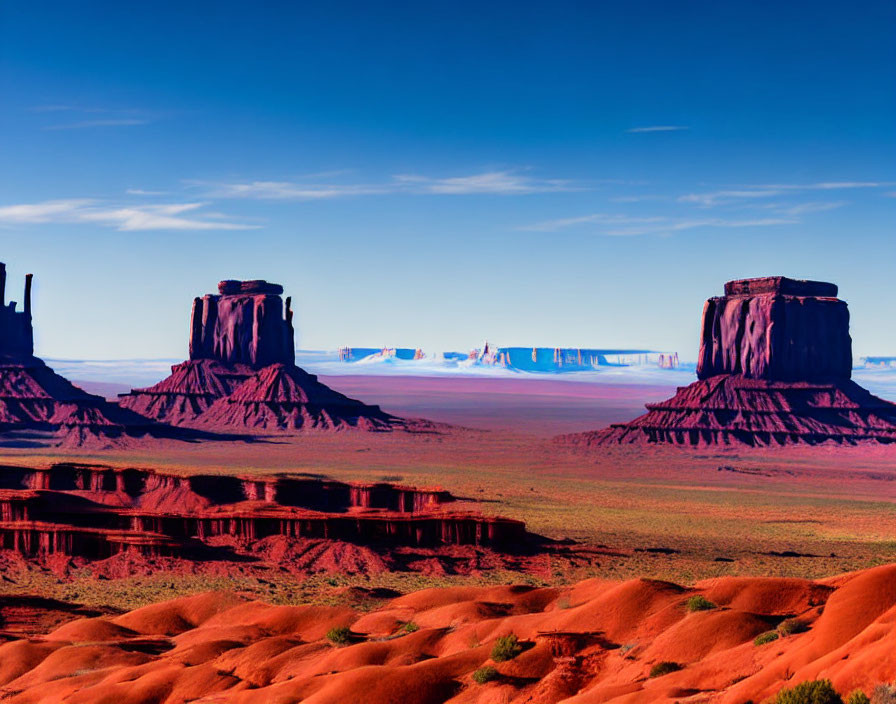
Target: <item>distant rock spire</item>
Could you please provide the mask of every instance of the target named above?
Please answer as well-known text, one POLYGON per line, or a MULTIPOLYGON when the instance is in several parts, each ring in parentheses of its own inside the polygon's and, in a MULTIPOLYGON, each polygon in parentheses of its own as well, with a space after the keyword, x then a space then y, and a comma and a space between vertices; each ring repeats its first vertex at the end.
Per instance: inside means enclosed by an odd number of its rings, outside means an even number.
POLYGON ((15 359, 26 359, 33 356, 33 333, 31 313, 31 300, 32 274, 27 274, 25 279, 24 302, 24 310, 20 312, 16 311, 16 302, 6 303, 5 290, 7 276, 5 263, 0 262, 0 356, 15 359))

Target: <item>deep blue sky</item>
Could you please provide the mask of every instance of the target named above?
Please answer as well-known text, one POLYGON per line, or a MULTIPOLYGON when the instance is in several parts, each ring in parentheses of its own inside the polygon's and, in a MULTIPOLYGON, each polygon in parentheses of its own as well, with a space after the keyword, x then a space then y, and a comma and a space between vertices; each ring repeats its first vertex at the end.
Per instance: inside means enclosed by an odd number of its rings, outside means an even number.
POLYGON ((371 3, 85 2, 3 3, 0 10, 0 254, 12 272, 10 297, 19 300, 22 274, 36 273, 37 352, 54 358, 184 357, 190 301, 224 278, 265 278, 283 283, 296 302, 300 346, 415 345, 431 350, 466 349, 487 339, 504 345, 647 346, 694 356, 702 301, 732 278, 780 273, 836 281, 851 307, 856 353, 896 354, 896 5, 892 2, 731 2, 371 3))

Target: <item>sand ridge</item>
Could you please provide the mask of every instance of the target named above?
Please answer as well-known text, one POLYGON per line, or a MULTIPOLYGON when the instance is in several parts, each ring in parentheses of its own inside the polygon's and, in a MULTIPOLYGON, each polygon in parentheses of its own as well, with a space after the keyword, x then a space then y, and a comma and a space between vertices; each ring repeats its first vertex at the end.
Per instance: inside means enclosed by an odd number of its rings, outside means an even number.
POLYGON ((367 613, 343 606, 274 606, 229 592, 211 592, 150 605, 124 614, 74 619, 44 635, 14 636, 0 646, 0 701, 35 704, 54 702, 135 704, 195 702, 199 703, 274 704, 358 701, 360 691, 368 704, 402 701, 411 704, 514 702, 534 704, 679 701, 735 703, 759 701, 784 686, 815 678, 830 678, 839 691, 866 690, 895 678, 896 565, 888 565, 821 581, 769 578, 717 578, 686 587, 660 580, 588 580, 571 587, 488 586, 429 589, 400 596, 367 613), (495 663, 490 654, 497 638, 513 633, 523 649, 514 659, 495 663), (796 617, 807 629, 758 645, 753 640, 796 617), (495 680, 477 685, 471 673, 484 666, 497 669, 495 680), (698 594, 713 604, 704 611, 688 611, 687 601, 698 594), (660 662, 675 662, 681 669, 651 678, 651 670, 660 662), (348 627, 345 643, 334 643, 331 630, 348 627))

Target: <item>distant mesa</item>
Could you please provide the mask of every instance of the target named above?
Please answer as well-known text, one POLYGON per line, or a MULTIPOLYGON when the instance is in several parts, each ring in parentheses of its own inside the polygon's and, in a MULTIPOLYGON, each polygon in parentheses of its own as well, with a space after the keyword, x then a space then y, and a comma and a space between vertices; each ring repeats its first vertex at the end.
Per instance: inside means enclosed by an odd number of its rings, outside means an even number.
POLYGON ((16 302, 7 303, 5 298, 6 266, 0 262, 0 435, 0 446, 56 445, 60 446, 117 445, 135 437, 150 436, 169 437, 183 435, 97 396, 87 393, 59 375, 33 354, 33 334, 31 304, 32 274, 27 274, 25 281, 23 311, 16 311, 16 302))
POLYGON ((673 398, 647 406, 648 413, 628 423, 613 425, 603 430, 563 437, 561 441, 584 446, 638 443, 664 443, 684 445, 767 445, 878 442, 896 442, 896 405, 877 398, 851 380, 852 358, 848 305, 839 298, 836 284, 776 277, 728 281, 724 296, 709 299, 704 306, 696 382, 679 390, 673 398))
POLYGON ((496 367, 518 372, 541 373, 555 373, 589 371, 605 368, 637 366, 656 366, 663 369, 675 369, 679 367, 678 353, 636 349, 540 347, 498 347, 486 342, 482 347, 466 352, 446 352, 428 355, 420 348, 385 347, 381 348, 363 347, 343 347, 338 350, 338 360, 348 363, 363 363, 393 360, 408 362, 427 360, 448 367, 460 369, 472 367, 496 367))
POLYGON ((676 368, 679 364, 677 353, 657 353, 650 350, 634 349, 586 348, 541 347, 496 347, 486 342, 482 348, 471 352, 470 357, 481 364, 528 372, 568 372, 592 370, 607 367, 616 367, 654 365, 664 368, 676 368))
POLYGON ((345 396, 333 390, 295 364, 293 317, 290 298, 282 299, 283 286, 263 281, 243 281, 227 280, 219 283, 218 294, 210 294, 194 299, 190 327, 189 360, 173 366, 171 375, 153 386, 134 390, 120 398, 120 405, 149 418, 175 425, 211 429, 237 429, 255 431, 339 430, 352 428, 373 431, 422 430, 431 426, 425 422, 404 420, 383 412, 380 408, 345 396))

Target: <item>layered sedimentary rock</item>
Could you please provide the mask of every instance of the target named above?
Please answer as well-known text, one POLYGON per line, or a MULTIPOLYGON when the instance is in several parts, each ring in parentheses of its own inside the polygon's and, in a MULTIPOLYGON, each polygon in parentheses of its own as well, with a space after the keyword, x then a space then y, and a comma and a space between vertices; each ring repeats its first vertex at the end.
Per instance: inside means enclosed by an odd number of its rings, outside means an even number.
POLYGON ((848 305, 837 298, 838 286, 822 282, 798 281, 783 276, 727 282, 724 296, 711 298, 705 303, 697 370, 698 378, 703 379, 722 374, 739 375, 749 378, 782 381, 826 381, 851 378, 852 357, 848 305))
POLYGON ((287 297, 284 310, 282 286, 264 281, 228 281, 219 282, 219 295, 208 294, 194 300, 191 318, 191 330, 189 346, 190 360, 209 359, 229 363, 241 363, 260 368, 275 363, 293 364, 295 360, 291 305, 291 299, 287 297))
POLYGON ((735 444, 758 445, 835 442, 852 444, 865 441, 896 442, 896 405, 874 396, 851 380, 852 357, 847 304, 837 298, 837 287, 829 283, 770 277, 727 282, 724 296, 709 299, 705 305, 697 370, 698 381, 679 390, 673 398, 647 406, 648 413, 627 424, 617 424, 605 430, 563 437, 564 442, 581 445, 602 445, 644 442, 695 445, 735 444))
POLYGON ((377 543, 418 546, 459 545, 507 546, 525 538, 525 525, 518 521, 444 509, 454 498, 443 490, 423 490, 384 483, 356 484, 297 477, 245 478, 208 475, 178 476, 141 470, 61 463, 47 468, 2 467, 0 473, 0 547, 31 557, 60 554, 101 560, 129 549, 150 556, 192 554, 219 537, 252 542, 278 535, 290 539, 327 539, 362 544, 377 543))
POLYGON ((172 424, 208 428, 231 428, 254 431, 284 431, 355 428, 370 430, 387 430, 412 427, 408 422, 385 413, 379 408, 347 397, 334 391, 294 364, 294 334, 289 298, 283 303, 281 286, 263 281, 227 281, 220 282, 218 295, 210 294, 194 300, 191 321, 189 349, 190 359, 173 367, 170 376, 152 387, 134 390, 120 399, 121 405, 145 416, 172 424))
POLYGON ((164 436, 173 435, 168 429, 139 415, 82 390, 57 374, 40 359, 33 355, 33 334, 31 312, 31 273, 26 276, 23 312, 16 311, 16 302, 5 302, 6 266, 0 263, 0 433, 4 434, 3 442, 22 443, 44 442, 48 444, 72 446, 118 444, 131 438, 150 434, 164 436), (40 433, 40 437, 9 438, 11 434, 28 434, 40 433))

